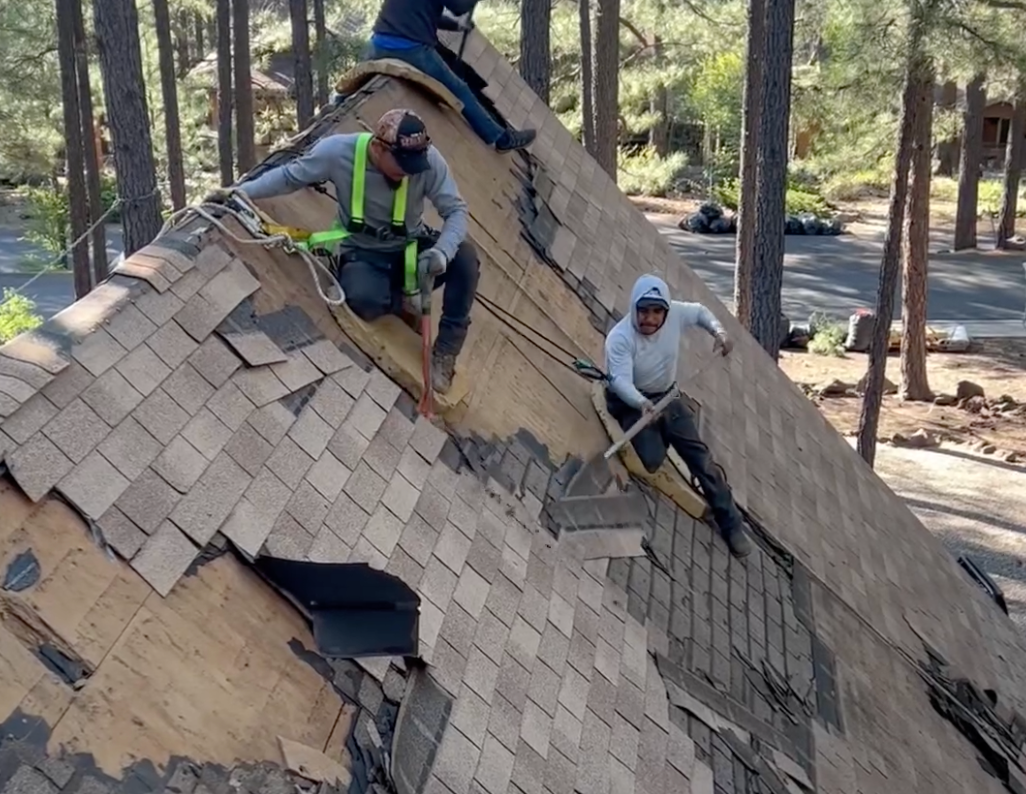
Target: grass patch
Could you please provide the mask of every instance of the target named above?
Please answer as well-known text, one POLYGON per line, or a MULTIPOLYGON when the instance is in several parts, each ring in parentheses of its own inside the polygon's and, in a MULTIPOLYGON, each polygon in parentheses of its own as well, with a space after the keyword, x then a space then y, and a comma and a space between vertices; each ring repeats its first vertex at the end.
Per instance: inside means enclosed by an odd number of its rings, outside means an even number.
POLYGON ((847 337, 847 327, 842 323, 834 320, 822 313, 814 313, 810 318, 810 329, 811 337, 807 346, 808 351, 816 355, 838 357, 844 357, 845 353, 844 343, 847 337))
MULTIPOLYGON (((786 212, 789 216, 804 213, 811 213, 819 217, 829 217, 832 213, 832 208, 825 198, 809 186, 801 186, 789 185, 786 194, 786 212)), ((736 211, 739 205, 740 195, 740 182, 736 179, 731 179, 723 182, 713 188, 713 194, 716 200, 726 208, 736 211)))
POLYGON ((617 182, 621 190, 628 195, 645 196, 663 198, 673 194, 677 186, 680 175, 688 165, 686 154, 678 152, 661 158, 652 147, 645 147, 630 154, 621 150, 618 155, 618 167, 617 182))

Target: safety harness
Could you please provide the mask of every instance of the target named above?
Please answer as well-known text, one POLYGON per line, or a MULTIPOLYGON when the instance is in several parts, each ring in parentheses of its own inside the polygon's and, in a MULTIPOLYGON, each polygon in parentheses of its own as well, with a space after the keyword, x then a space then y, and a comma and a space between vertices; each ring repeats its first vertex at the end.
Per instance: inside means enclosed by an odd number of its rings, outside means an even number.
MULTIPOLYGON (((364 233, 367 229, 364 216, 364 205, 368 148, 372 137, 372 133, 363 133, 357 138, 354 169, 351 193, 351 216, 345 228, 337 216, 330 230, 311 233, 306 240, 296 242, 297 246, 311 252, 321 249, 330 252, 340 243, 355 234, 364 233)), ((407 205, 409 178, 404 176, 395 194, 390 229, 391 234, 399 238, 407 238, 409 234, 405 221, 407 205)), ((419 292, 418 269, 417 265, 418 251, 416 238, 407 242, 404 251, 403 276, 403 291, 407 296, 419 292)))

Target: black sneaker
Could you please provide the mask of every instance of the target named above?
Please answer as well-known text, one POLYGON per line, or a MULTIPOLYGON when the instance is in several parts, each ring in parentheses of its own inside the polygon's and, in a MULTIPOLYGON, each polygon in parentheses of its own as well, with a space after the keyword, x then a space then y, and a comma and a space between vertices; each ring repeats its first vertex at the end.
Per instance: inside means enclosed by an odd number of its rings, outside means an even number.
POLYGON ((738 525, 731 531, 722 534, 732 554, 739 559, 747 557, 752 552, 752 544, 749 538, 748 538, 742 525, 738 525))
POLYGON ((523 130, 505 130, 495 143, 495 150, 502 153, 518 150, 525 149, 533 143, 537 135, 536 130, 530 129, 523 130))
POLYGON ((456 355, 433 352, 432 357, 431 372, 432 390, 437 393, 441 394, 445 394, 450 390, 454 376, 456 355))

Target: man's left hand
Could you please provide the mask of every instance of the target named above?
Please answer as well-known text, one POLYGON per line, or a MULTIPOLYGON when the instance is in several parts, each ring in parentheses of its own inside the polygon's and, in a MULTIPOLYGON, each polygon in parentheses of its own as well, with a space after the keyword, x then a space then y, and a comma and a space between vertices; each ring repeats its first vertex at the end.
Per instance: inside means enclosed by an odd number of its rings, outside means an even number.
POLYGON ((447 265, 447 260, 444 254, 436 248, 432 247, 422 252, 418 258, 418 270, 421 278, 428 277, 437 277, 445 272, 447 265))
POLYGON ((734 345, 733 341, 729 338, 725 332, 720 332, 716 334, 713 349, 714 353, 718 352, 723 356, 728 356, 733 349, 734 345))

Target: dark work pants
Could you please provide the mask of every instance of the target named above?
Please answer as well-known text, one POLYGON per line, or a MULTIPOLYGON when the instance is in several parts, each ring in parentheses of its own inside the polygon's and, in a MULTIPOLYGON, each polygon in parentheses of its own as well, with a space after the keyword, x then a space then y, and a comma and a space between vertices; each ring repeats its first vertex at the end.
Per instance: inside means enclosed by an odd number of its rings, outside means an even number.
MULTIPOLYGON (((340 256, 339 282, 346 296, 346 303, 357 316, 366 321, 371 322, 387 314, 399 315, 402 311, 404 251, 384 252, 350 249, 340 256)), ((445 273, 435 278, 435 289, 443 288, 442 309, 438 335, 434 348, 437 353, 456 356, 460 353, 467 335, 479 277, 479 259, 475 247, 468 241, 463 241, 445 273)), ((433 246, 437 239, 437 234, 427 234, 417 239, 419 252, 433 246)))
MULTIPOLYGON (((721 468, 714 462, 710 451, 700 437, 694 415, 679 397, 672 402, 658 418, 639 432, 632 440, 632 444, 646 470, 652 474, 664 463, 669 445, 678 453, 698 482, 711 510, 714 520, 723 533, 729 533, 741 526, 742 520, 721 468)), ((607 409, 625 432, 642 417, 642 412, 626 404, 607 388, 606 393, 607 409)), ((663 394, 646 395, 654 404, 663 394)))

